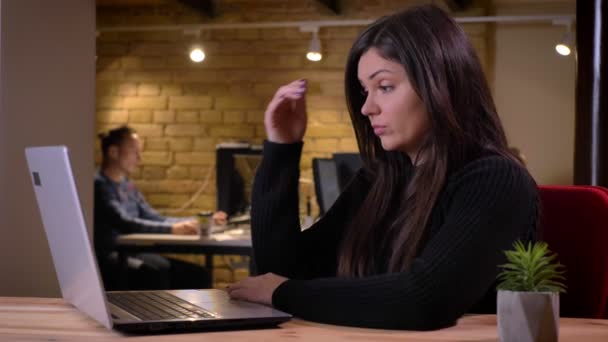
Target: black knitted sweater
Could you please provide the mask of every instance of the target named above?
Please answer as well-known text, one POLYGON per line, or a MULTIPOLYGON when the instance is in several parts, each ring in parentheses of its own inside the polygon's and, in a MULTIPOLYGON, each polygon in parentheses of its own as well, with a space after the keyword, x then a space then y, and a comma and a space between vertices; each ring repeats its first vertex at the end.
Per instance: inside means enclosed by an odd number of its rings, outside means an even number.
POLYGON ((337 277, 337 251, 353 216, 359 210, 372 181, 360 170, 326 215, 309 229, 301 231, 299 221, 298 182, 302 143, 280 144, 265 142, 262 162, 257 171, 252 196, 252 233, 254 252, 258 274, 271 272, 290 278, 274 291, 272 298, 273 306, 303 319, 332 324, 391 329, 430 330, 452 325, 464 314, 479 306, 484 300, 495 305, 495 281, 501 264, 505 262, 504 250, 512 248, 513 241, 533 239, 536 228, 538 203, 537 186, 527 171, 515 162, 501 156, 488 156, 473 161, 449 174, 430 217, 424 244, 406 272, 380 274, 358 278, 337 277))

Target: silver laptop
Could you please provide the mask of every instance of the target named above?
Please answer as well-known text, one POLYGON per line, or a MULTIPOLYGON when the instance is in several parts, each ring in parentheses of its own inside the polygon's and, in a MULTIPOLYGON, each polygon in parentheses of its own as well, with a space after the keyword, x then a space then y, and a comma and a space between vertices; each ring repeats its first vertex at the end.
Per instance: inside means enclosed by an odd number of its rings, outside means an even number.
POLYGON ((149 332, 188 329, 234 329, 273 326, 291 319, 290 315, 262 305, 241 301, 231 300, 224 291, 208 289, 153 291, 111 291, 105 292, 86 228, 69 160, 67 147, 63 146, 26 148, 26 156, 38 204, 60 286, 63 298, 74 306, 106 327, 128 332, 149 332))

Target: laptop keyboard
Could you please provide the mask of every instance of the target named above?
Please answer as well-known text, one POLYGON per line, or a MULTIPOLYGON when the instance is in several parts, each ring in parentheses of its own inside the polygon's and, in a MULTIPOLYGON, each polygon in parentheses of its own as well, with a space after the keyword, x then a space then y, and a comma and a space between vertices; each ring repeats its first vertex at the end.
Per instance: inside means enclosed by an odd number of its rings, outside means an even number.
POLYGON ((109 302, 138 317, 145 320, 185 319, 215 318, 215 316, 201 308, 166 292, 161 292, 148 291, 144 292, 129 292, 107 293, 109 302))

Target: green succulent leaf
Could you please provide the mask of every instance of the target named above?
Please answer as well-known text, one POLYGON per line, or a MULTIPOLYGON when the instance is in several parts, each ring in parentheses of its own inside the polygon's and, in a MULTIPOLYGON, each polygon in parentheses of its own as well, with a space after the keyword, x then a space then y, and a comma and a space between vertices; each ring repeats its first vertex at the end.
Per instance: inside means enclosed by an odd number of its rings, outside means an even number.
POLYGON ((565 292, 566 290, 564 273, 566 268, 557 261, 557 255, 551 252, 546 242, 530 242, 526 245, 520 241, 516 241, 513 246, 513 249, 505 251, 507 263, 499 266, 502 270, 498 276, 499 284, 497 289, 501 290, 535 292, 565 292))

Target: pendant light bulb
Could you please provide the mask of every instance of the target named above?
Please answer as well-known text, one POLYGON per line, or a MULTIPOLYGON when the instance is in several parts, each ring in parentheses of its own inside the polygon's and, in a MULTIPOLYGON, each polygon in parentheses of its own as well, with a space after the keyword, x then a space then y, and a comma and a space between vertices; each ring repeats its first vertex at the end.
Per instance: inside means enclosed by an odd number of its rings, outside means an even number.
POLYGON ((189 56, 192 61, 196 63, 198 63, 202 62, 205 58, 206 56, 204 52, 200 46, 194 46, 190 51, 189 56))
POLYGON ((308 51, 306 56, 308 60, 315 62, 320 61, 322 58, 321 48, 321 44, 320 40, 316 31, 314 31, 310 43, 308 51))

